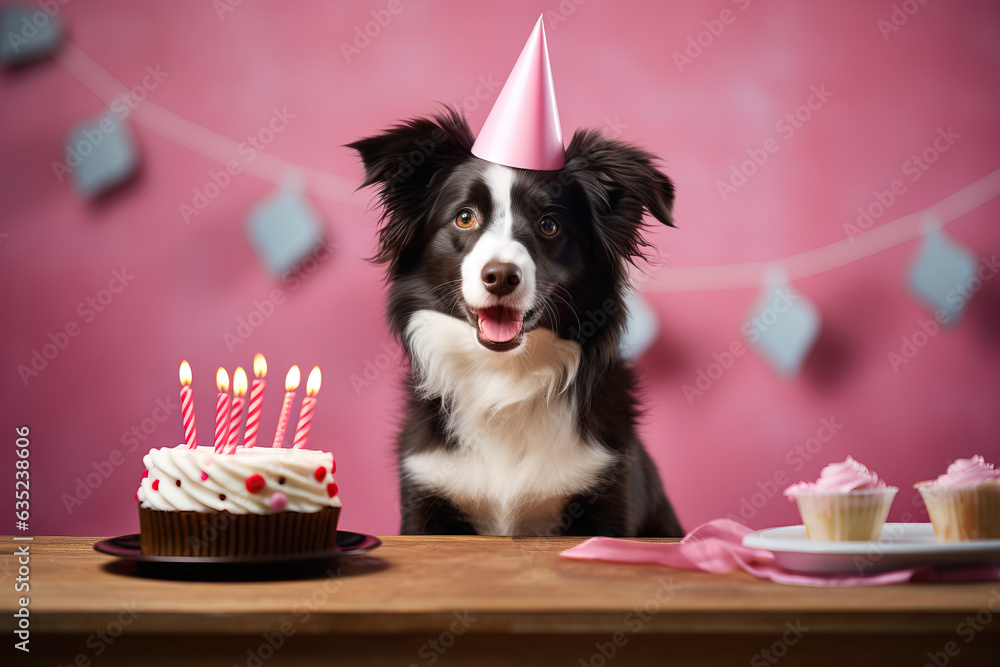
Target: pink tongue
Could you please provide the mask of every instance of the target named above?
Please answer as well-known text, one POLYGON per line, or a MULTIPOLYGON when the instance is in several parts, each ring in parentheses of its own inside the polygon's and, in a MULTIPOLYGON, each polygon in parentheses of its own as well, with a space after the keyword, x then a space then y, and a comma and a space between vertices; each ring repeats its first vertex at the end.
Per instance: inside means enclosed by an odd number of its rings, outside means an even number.
POLYGON ((498 343, 507 342, 515 338, 521 330, 522 322, 517 312, 503 307, 494 307, 481 310, 478 315, 479 329, 485 339, 498 343))

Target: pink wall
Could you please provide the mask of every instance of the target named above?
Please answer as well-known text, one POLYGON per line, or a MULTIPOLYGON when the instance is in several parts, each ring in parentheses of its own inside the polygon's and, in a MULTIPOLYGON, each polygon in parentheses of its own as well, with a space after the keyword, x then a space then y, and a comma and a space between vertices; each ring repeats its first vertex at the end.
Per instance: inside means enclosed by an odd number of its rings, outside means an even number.
MULTIPOLYGON (((103 108, 99 98, 58 63, 45 62, 0 74, 0 202, 0 266, 4 286, 0 381, 4 470, 13 470, 14 425, 31 426, 32 532, 105 535, 135 531, 133 497, 144 449, 181 441, 179 411, 157 425, 157 401, 177 397, 177 363, 187 357, 196 371, 197 415, 204 435, 211 429, 214 367, 249 366, 254 351, 266 353, 273 373, 263 432, 273 432, 281 377, 290 364, 323 366, 325 381, 311 439, 337 456, 346 528, 392 534, 399 520, 392 443, 400 406, 398 352, 381 319, 383 289, 379 270, 362 259, 372 251, 376 214, 366 208, 369 192, 339 198, 343 183, 309 174, 310 196, 339 247, 300 285, 281 284, 266 275, 243 234, 245 214, 275 186, 252 174, 239 175, 190 225, 177 212, 220 164, 133 122, 144 165, 135 183, 96 203, 83 203, 51 172, 69 128, 103 108), (71 321, 82 330, 26 387, 16 369, 71 321), (277 288, 284 300, 244 344, 230 353, 222 337, 277 288), (135 279, 88 323, 77 305, 100 292, 123 266, 135 279), (62 502, 96 466, 110 473, 71 513, 62 502), (153 433, 131 451, 121 438, 143 422, 153 433), (356 390, 350 379, 377 365, 369 385, 356 390), (125 463, 102 465, 118 450, 125 463)), ((547 30, 564 131, 618 121, 622 135, 661 155, 679 191, 676 214, 680 228, 651 234, 674 268, 776 259, 845 239, 843 224, 901 173, 910 156, 932 145, 938 128, 951 128, 961 137, 892 205, 879 224, 925 208, 998 168, 1000 141, 1000 9, 994 1, 927 3, 884 40, 877 22, 890 19, 893 2, 738 2, 630 3, 590 0, 547 30), (774 132, 774 122, 806 101, 814 85, 834 93, 737 192, 723 201, 715 184, 774 132), (735 19, 681 72, 671 57, 726 9, 735 19)), ((646 379, 648 415, 642 430, 686 527, 739 510, 744 499, 762 506, 746 513, 754 527, 795 522, 794 509, 772 491, 768 480, 813 478, 825 463, 852 453, 901 488, 892 516, 919 518, 910 484, 939 472, 951 458, 981 453, 999 463, 1000 279, 985 282, 958 328, 939 333, 897 374, 886 360, 928 315, 906 290, 905 274, 918 246, 910 243, 795 284, 822 310, 824 331, 800 378, 781 380, 751 353, 741 357, 691 405, 681 390, 736 340, 757 289, 650 292, 662 335, 639 363, 646 379), (843 425, 803 466, 785 457, 815 436, 826 418, 843 425)), ((387 2, 244 2, 220 20, 209 2, 71 2, 61 10, 77 47, 127 86, 140 84, 148 65, 170 73, 148 96, 158 107, 236 141, 258 131, 278 106, 296 115, 255 166, 277 180, 276 158, 358 183, 360 166, 342 144, 443 102, 466 100, 472 127, 480 128, 490 104, 471 99, 481 78, 502 82, 540 11, 575 6, 570 2, 461 3, 402 0, 402 10, 348 63, 340 47, 387 2)), ((948 233, 987 258, 1000 250, 1000 201, 994 200, 949 225, 948 233)), ((658 268, 647 286, 668 285, 672 268, 658 268)), ((10 499, 13 473, 0 481, 0 496, 10 499)), ((139 108, 136 119, 154 118, 155 107, 139 108)))

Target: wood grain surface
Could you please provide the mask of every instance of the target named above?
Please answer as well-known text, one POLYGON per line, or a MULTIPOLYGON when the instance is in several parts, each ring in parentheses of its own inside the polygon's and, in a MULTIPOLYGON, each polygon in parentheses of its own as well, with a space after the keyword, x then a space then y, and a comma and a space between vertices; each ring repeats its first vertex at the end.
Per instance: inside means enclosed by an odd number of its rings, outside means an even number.
MULTIPOLYGON (((634 656, 656 657, 655 647, 666 645, 704 657, 738 646, 741 665, 755 656, 745 650, 795 638, 795 645, 784 646, 788 656, 833 655, 834 648, 865 643, 867 656, 880 656, 886 648, 912 653, 912 661, 953 641, 962 650, 946 664, 977 664, 976 655, 1000 655, 1000 583, 935 584, 842 588, 795 587, 759 580, 741 572, 718 575, 647 566, 577 561, 557 557, 559 552, 581 542, 579 538, 418 537, 390 536, 373 552, 314 567, 294 566, 247 571, 224 566, 207 570, 149 569, 93 551, 94 537, 37 537, 31 543, 31 631, 37 646, 86 654, 96 631, 124 626, 114 648, 120 658, 154 645, 201 650, 205 656, 232 644, 243 648, 276 631, 310 654, 334 636, 343 655, 353 655, 356 664, 382 664, 361 660, 373 646, 387 655, 401 646, 403 664, 430 664, 418 655, 421 637, 462 636, 463 651, 451 651, 451 661, 478 646, 494 654, 505 636, 519 635, 535 645, 535 657, 548 655, 546 646, 574 646, 584 664, 597 664, 586 651, 619 637, 634 656), (979 622, 969 642, 961 625, 978 614, 979 622), (707 636, 730 637, 727 644, 717 644, 707 636), (807 629, 800 640, 790 628, 807 629), (170 638, 189 637, 182 646, 170 638)), ((19 593, 13 592, 10 547, 4 547, 5 583, 0 600, 0 628, 9 637, 19 593)), ((282 650, 283 661, 299 653, 282 650)), ((241 664, 253 664, 251 654, 241 664)))

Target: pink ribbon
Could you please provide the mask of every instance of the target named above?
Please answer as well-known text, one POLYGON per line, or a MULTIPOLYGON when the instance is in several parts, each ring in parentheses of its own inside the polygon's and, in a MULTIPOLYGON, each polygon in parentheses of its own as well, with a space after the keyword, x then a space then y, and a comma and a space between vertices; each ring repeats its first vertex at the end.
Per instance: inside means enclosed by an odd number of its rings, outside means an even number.
POLYGON ((928 581, 947 582, 1000 580, 1000 567, 980 567, 940 570, 929 567, 921 567, 861 575, 845 574, 814 575, 789 572, 778 568, 772 552, 743 546, 742 539, 753 530, 730 519, 717 519, 697 527, 678 543, 653 543, 622 539, 596 537, 559 554, 568 558, 662 565, 679 569, 725 574, 738 568, 756 577, 769 579, 778 583, 807 586, 845 586, 897 584, 912 581, 928 581))

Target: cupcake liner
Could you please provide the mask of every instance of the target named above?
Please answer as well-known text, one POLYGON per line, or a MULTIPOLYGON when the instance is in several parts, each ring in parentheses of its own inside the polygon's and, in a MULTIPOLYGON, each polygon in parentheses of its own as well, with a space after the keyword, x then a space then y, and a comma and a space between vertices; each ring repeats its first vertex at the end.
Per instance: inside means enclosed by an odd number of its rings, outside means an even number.
POLYGON ((794 495, 809 539, 824 541, 878 541, 892 501, 898 489, 894 487, 838 493, 816 492, 801 492, 794 495))
POLYGON ((925 503, 938 540, 945 542, 956 542, 983 539, 1000 539, 1000 481, 987 481, 974 486, 954 487, 942 487, 925 482, 916 485, 925 503))
POLYGON ((266 515, 222 512, 168 511, 140 508, 140 546, 142 555, 171 556, 217 556, 222 557, 294 554, 331 551, 336 545, 336 529, 341 507, 327 507, 313 513, 283 512, 266 515))

